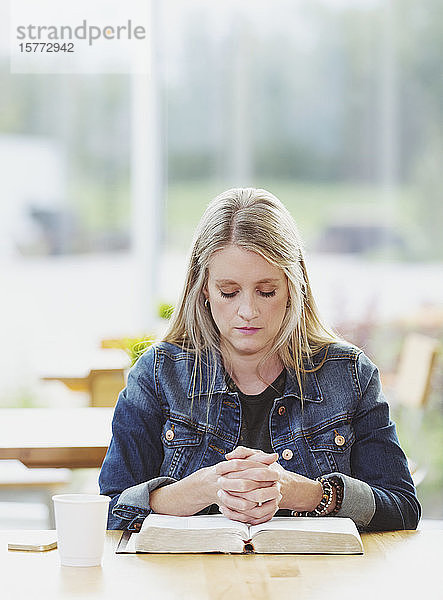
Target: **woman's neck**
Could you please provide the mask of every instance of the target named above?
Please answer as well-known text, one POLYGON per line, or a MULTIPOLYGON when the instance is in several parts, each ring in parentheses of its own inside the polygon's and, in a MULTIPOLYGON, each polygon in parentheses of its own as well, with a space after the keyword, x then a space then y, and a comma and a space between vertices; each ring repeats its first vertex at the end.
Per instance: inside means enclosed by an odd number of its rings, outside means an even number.
POLYGON ((225 366, 230 376, 242 392, 249 395, 256 395, 262 392, 276 379, 283 369, 283 363, 277 354, 269 358, 264 365, 261 366, 260 371, 261 379, 258 375, 258 366, 259 362, 255 356, 248 356, 236 357, 234 361, 223 354, 225 362, 225 366))

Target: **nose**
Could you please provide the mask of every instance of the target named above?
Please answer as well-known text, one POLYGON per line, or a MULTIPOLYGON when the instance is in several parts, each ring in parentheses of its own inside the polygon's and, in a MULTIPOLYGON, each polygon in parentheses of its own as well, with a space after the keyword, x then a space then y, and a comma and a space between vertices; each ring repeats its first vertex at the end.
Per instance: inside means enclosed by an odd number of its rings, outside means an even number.
POLYGON ((242 319, 246 321, 250 321, 255 318, 258 314, 258 310, 257 310, 254 297, 248 294, 244 294, 240 299, 240 302, 238 308, 238 314, 242 319))

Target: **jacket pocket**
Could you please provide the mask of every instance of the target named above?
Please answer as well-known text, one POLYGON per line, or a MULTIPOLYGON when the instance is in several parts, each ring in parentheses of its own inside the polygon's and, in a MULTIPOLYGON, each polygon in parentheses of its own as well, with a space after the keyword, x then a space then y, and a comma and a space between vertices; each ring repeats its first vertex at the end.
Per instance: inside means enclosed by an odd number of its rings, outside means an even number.
POLYGON ((162 443, 168 448, 173 448, 183 446, 195 446, 200 444, 202 440, 202 434, 194 425, 181 422, 172 418, 171 418, 166 421, 162 434, 162 443))
POLYGON ((305 434, 305 438, 312 453, 323 475, 329 471, 337 471, 351 475, 351 467, 350 463, 351 449, 355 441, 355 434, 351 425, 347 422, 341 421, 315 430, 305 434))
POLYGON ((201 450, 200 446, 203 438, 203 433, 199 431, 195 425, 177 420, 172 416, 165 423, 162 434, 162 440, 164 452, 164 459, 162 467, 162 474, 178 479, 196 470, 196 466, 199 462, 199 458, 201 454, 201 450))

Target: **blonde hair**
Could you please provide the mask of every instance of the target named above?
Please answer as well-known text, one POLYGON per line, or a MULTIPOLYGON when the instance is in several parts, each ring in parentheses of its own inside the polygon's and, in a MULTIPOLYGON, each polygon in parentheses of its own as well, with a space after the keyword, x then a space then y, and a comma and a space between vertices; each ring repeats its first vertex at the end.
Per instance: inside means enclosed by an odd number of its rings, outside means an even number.
MULTIPOLYGON (((235 245, 243 249, 255 252, 283 271, 287 278, 289 300, 285 316, 269 352, 259 364, 263 364, 269 357, 277 353, 284 365, 294 371, 301 390, 301 374, 305 372, 312 356, 327 345, 339 339, 321 321, 312 293, 303 256, 302 243, 295 222, 287 209, 277 197, 264 189, 246 188, 234 188, 224 192, 210 202, 195 231, 186 277, 182 293, 163 341, 178 345, 195 355, 194 374, 201 369, 202 353, 208 353, 213 367, 211 390, 215 379, 215 363, 220 354, 220 342, 218 332, 210 312, 205 306, 203 290, 207 283, 210 260, 214 253, 230 245, 235 245)), ((256 374, 260 377, 260 365, 256 374)))

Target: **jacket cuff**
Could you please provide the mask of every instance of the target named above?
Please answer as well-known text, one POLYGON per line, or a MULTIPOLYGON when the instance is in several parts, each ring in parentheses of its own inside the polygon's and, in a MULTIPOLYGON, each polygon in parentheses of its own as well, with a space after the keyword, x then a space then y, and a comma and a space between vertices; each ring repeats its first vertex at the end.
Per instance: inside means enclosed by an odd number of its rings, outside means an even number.
POLYGON ((149 502, 149 494, 156 489, 173 483, 178 480, 168 477, 158 477, 148 481, 125 489, 120 495, 118 501, 112 510, 113 515, 122 519, 131 521, 128 527, 131 530, 138 530, 142 521, 152 511, 149 502))
POLYGON ((335 516, 351 518, 357 526, 363 528, 368 526, 374 515, 376 507, 374 495, 370 486, 365 482, 360 480, 338 472, 334 472, 324 476, 327 478, 335 476, 342 480, 344 487, 343 501, 341 507, 335 516))

